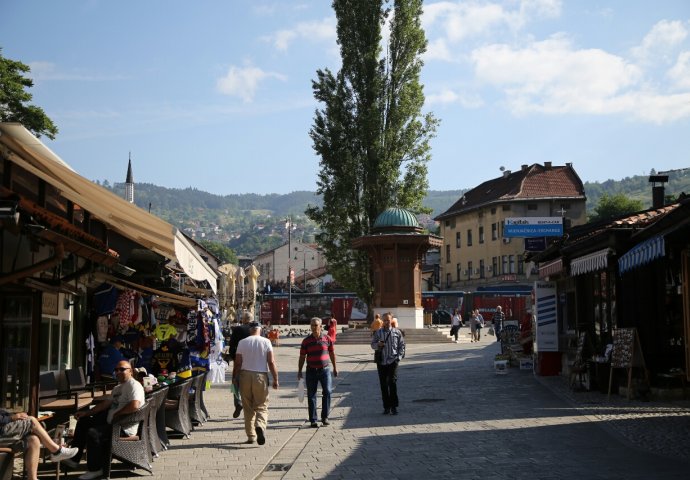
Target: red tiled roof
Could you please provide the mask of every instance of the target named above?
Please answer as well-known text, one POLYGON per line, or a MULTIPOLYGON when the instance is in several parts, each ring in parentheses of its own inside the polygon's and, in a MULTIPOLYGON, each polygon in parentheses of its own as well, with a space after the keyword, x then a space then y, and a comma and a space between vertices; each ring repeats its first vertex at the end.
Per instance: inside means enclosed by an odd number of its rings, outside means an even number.
POLYGON ((501 203, 509 201, 553 198, 566 199, 585 199, 584 187, 579 177, 571 165, 561 166, 544 166, 537 163, 522 169, 485 182, 467 192, 445 212, 434 218, 438 220, 494 203, 501 203))

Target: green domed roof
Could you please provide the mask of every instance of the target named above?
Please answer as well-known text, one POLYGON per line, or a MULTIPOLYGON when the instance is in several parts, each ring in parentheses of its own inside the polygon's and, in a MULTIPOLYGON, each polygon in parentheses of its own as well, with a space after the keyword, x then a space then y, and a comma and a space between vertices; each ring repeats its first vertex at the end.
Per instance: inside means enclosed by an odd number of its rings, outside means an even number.
POLYGON ((414 214, 407 210, 395 207, 391 207, 383 211, 377 218, 373 226, 373 230, 393 230, 413 231, 421 228, 414 214))

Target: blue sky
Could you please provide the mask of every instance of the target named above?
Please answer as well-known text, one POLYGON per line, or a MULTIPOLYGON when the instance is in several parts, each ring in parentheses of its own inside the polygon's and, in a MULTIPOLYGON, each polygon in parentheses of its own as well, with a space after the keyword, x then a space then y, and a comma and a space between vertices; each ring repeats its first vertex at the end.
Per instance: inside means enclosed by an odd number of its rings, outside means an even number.
MULTIPOLYGON (((196 2, 164 0, 0 0, 0 46, 5 56, 32 66, 34 103, 43 107, 61 130, 56 140, 44 142, 82 175, 93 180, 124 181, 129 151, 132 156, 135 181, 177 188, 192 187, 217 194, 252 193, 286 193, 297 190, 314 190, 318 166, 308 135, 316 106, 310 84, 318 68, 337 70, 340 62, 335 37, 335 20, 329 0, 208 0, 196 2)), ((427 105, 441 121, 428 169, 431 190, 468 188, 500 175, 499 167, 517 171, 521 164, 571 162, 584 181, 601 181, 663 170, 690 167, 690 3, 686 0, 558 0, 426 1, 423 22, 429 43, 422 75, 427 105)))

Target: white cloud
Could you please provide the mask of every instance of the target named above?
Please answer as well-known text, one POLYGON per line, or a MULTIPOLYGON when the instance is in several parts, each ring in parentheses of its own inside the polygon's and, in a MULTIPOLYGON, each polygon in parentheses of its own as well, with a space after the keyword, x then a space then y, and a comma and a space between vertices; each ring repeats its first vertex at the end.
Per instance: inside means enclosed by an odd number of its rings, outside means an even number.
POLYGON ((238 97, 247 103, 253 101, 255 94, 260 82, 267 78, 275 78, 281 80, 286 80, 285 76, 281 74, 272 72, 267 72, 257 67, 249 66, 243 68, 235 66, 231 66, 225 76, 217 80, 217 90, 223 94, 238 97))
POLYGON ((640 45, 632 49, 632 55, 643 63, 648 63, 658 59, 668 60, 673 48, 677 46, 689 35, 687 30, 681 21, 676 21, 662 20, 655 24, 647 35, 645 36, 640 45))
POLYGON ((668 77, 672 80, 677 88, 686 89, 690 89, 690 51, 684 51, 679 54, 675 64, 667 73, 668 77))
POLYGON ((450 43, 457 43, 467 38, 483 36, 501 27, 514 31, 520 30, 529 22, 539 18, 547 18, 560 16, 561 10, 561 0, 523 0, 517 2, 490 2, 474 0, 465 2, 442 1, 425 5, 422 21, 425 30, 433 35, 438 27, 441 31, 441 35, 450 43))
POLYGON ((328 17, 318 21, 304 22, 299 23, 293 28, 280 30, 271 35, 263 38, 273 44, 275 48, 281 51, 285 51, 289 48, 291 43, 297 39, 302 39, 314 42, 327 42, 331 41, 335 45, 336 33, 336 25, 334 17, 328 17))
POLYGON ((438 105, 459 104, 466 108, 477 108, 483 106, 483 101, 476 94, 460 94, 448 88, 444 88, 438 92, 426 95, 426 104, 430 106, 433 105, 438 105))

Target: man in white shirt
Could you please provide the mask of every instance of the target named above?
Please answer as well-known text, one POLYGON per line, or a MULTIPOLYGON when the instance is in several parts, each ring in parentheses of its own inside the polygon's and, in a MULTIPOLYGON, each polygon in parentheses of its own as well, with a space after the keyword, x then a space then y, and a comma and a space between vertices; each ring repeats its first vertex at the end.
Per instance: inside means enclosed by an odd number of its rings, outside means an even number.
POLYGON ((250 336, 240 341, 235 355, 233 371, 233 381, 240 391, 244 413, 245 429, 248 439, 245 443, 252 444, 255 440, 260 445, 265 444, 265 433, 267 425, 269 396, 269 388, 268 371, 270 370, 273 380, 273 388, 278 389, 279 385, 276 365, 270 340, 261 336, 261 324, 257 322, 251 322, 249 326, 250 336))
MULTIPOLYGON (((135 412, 145 404, 145 393, 141 384, 133 377, 131 364, 127 361, 119 361, 114 371, 119 384, 114 387, 110 398, 101 402, 95 407, 89 410, 77 412, 74 416, 78 420, 71 446, 79 448, 79 453, 72 459, 63 461, 63 464, 76 469, 85 447, 88 451, 87 462, 88 471, 78 478, 81 480, 91 480, 103 477, 103 467, 109 456, 112 428, 112 421, 117 417, 135 412)), ((123 425, 123 430, 126 435, 137 435, 138 423, 127 425, 123 425)))

